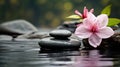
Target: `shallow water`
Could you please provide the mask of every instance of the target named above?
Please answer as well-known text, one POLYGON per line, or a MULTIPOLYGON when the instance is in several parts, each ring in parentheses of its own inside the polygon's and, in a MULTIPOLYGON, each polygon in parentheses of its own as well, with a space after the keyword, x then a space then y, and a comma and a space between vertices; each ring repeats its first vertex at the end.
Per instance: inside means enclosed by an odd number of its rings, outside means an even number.
POLYGON ((71 51, 59 51, 55 52, 53 51, 49 52, 47 51, 41 51, 39 48, 38 41, 40 40, 20 40, 14 41, 4 40, 0 40, 0 67, 120 67, 120 53, 119 51, 103 50, 87 50, 71 51))

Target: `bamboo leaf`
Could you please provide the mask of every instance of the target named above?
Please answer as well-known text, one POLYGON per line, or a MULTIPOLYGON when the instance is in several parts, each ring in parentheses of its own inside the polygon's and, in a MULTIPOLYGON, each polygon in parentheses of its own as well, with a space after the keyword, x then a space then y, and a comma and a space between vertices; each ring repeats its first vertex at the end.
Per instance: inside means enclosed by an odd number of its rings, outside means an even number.
POLYGON ((81 17, 77 15, 71 15, 65 18, 74 19, 80 19, 81 17))
POLYGON ((101 14, 107 14, 109 16, 111 12, 111 5, 109 5, 105 7, 101 12, 101 14))
POLYGON ((109 18, 109 21, 108 26, 114 26, 120 23, 120 19, 114 18, 109 18))

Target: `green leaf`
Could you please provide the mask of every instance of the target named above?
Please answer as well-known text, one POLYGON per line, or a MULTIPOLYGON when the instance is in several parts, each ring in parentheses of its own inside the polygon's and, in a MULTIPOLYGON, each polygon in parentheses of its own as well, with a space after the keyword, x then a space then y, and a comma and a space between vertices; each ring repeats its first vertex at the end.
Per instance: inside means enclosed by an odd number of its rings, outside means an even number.
POLYGON ((71 15, 65 18, 74 19, 80 19, 81 17, 77 15, 71 15))
POLYGON ((114 18, 109 18, 109 21, 108 26, 114 26, 120 23, 120 19, 114 18))
POLYGON ((105 7, 101 12, 101 14, 107 14, 109 16, 111 12, 111 5, 109 5, 105 7))

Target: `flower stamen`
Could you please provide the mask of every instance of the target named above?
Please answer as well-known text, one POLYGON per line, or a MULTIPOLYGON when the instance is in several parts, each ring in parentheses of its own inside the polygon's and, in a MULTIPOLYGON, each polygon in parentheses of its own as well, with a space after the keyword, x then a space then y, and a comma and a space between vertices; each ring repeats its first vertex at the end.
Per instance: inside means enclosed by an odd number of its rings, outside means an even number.
POLYGON ((94 33, 98 32, 96 31, 98 30, 96 25, 94 24, 92 27, 91 25, 90 32, 94 33))

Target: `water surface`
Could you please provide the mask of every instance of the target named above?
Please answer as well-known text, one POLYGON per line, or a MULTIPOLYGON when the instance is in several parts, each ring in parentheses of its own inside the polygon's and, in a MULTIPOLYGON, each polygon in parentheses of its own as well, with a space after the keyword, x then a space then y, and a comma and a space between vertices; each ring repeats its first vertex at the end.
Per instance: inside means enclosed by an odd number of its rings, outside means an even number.
POLYGON ((56 51, 58 52, 50 51, 52 52, 45 51, 41 51, 39 47, 38 42, 40 40, 19 40, 15 41, 5 40, 0 40, 0 67, 120 67, 120 53, 119 51, 103 50, 87 50, 71 51, 56 51))

